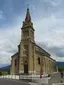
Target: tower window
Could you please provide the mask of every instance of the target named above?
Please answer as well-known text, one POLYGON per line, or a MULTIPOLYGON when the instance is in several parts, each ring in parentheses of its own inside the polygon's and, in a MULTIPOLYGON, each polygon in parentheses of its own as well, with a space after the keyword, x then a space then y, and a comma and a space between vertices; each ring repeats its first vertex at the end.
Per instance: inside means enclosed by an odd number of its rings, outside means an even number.
POLYGON ((15 58, 15 67, 17 64, 17 60, 15 58))
POLYGON ((29 36, 29 32, 27 31, 23 31, 23 35, 25 36, 29 36))
POLYGON ((38 63, 40 66, 40 58, 38 56, 38 63))

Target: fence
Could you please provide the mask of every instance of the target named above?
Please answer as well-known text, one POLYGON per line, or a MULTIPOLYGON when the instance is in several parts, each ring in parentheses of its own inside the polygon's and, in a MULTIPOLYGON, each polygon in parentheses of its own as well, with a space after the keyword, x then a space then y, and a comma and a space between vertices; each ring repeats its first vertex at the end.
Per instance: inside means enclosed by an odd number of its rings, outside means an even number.
MULTIPOLYGON (((3 75, 1 76, 0 77, 1 78, 14 79, 18 79, 16 80, 23 79, 27 80, 26 79, 28 80, 31 79, 32 80, 32 84, 31 85, 34 83, 41 84, 41 85, 44 84, 49 85, 49 83, 50 77, 43 76, 45 77, 40 78, 40 75, 3 75)), ((52 81, 51 85, 64 85, 64 83, 53 83, 52 81)))
POLYGON ((40 78, 40 75, 2 75, 4 76, 0 76, 0 78, 4 78, 13 79, 19 79, 17 80, 21 79, 26 80, 31 80, 33 82, 37 83, 41 83, 42 84, 43 83, 48 84, 48 82, 50 78, 51 77, 42 76, 42 78, 40 78))
POLYGON ((54 83, 51 85, 64 85, 64 83, 54 83))
POLYGON ((0 78, 4 78, 13 79, 19 79, 19 75, 3 75, 1 76, 0 77, 0 78))

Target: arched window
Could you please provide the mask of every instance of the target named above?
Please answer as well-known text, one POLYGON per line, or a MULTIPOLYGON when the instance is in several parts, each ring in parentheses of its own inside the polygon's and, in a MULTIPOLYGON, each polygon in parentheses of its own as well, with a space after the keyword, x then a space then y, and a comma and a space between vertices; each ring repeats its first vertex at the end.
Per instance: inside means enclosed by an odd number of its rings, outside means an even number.
POLYGON ((38 57, 38 63, 40 66, 40 57, 38 57))
POLYGON ((17 64, 17 60, 15 58, 15 67, 17 64))

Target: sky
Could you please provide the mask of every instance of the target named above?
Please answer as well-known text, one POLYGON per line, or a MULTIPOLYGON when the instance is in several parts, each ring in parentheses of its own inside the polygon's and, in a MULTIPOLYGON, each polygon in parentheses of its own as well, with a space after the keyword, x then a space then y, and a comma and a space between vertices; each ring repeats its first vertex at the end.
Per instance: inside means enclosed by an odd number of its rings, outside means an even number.
POLYGON ((11 62, 11 56, 18 51, 18 50, 17 46, 19 45, 21 38, 21 29, 23 22, 25 19, 26 14, 26 10, 28 6, 29 3, 29 6, 30 12, 32 23, 33 21, 33 25, 35 30, 35 42, 48 52, 52 55, 50 56, 57 61, 64 61, 64 0, 0 0, 0 64, 10 64, 11 62))

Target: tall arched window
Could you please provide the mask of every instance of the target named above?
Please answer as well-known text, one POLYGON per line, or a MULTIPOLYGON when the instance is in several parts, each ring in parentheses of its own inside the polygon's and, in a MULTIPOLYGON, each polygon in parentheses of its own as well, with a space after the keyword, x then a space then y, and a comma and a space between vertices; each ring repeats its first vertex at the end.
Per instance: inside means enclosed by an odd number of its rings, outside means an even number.
POLYGON ((15 67, 17 64, 17 60, 15 58, 15 67))
POLYGON ((40 57, 38 57, 38 63, 40 66, 40 57))

